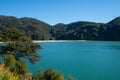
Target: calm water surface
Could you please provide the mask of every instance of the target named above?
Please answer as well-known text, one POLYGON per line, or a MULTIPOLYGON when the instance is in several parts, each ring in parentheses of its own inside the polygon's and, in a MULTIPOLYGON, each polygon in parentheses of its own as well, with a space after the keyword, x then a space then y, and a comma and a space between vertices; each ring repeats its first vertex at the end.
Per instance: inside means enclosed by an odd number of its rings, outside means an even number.
POLYGON ((52 67, 58 71, 62 72, 65 76, 66 77, 69 75, 71 75, 78 80, 120 80, 120 42, 100 41, 88 41, 84 42, 44 42, 40 43, 43 49, 42 48, 39 52, 42 57, 40 61, 35 65, 29 64, 30 69, 32 72, 36 72, 40 67, 44 69, 46 69, 50 67, 52 67))

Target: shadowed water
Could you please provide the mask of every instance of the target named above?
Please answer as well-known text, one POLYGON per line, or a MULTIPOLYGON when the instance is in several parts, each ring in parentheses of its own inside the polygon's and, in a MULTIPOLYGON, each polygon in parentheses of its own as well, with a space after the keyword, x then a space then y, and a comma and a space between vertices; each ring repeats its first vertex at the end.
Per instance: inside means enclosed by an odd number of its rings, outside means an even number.
POLYGON ((57 70, 63 73, 65 76, 66 77, 69 75, 71 75, 78 80, 120 80, 120 42, 102 41, 87 41, 81 42, 77 41, 79 42, 42 42, 38 44, 41 44, 42 48, 39 52, 42 57, 40 61, 34 66, 31 64, 29 64, 30 70, 30 71, 35 72, 41 67, 45 70, 46 69, 50 67, 52 67, 57 70))

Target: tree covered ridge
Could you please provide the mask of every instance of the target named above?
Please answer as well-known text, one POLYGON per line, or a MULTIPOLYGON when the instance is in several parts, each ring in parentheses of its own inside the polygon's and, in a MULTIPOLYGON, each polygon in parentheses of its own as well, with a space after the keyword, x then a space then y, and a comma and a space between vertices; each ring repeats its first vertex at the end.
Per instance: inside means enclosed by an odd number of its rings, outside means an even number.
POLYGON ((30 18, 26 17, 22 18, 18 18, 11 16, 0 16, 0 32, 2 32, 5 28, 13 26, 24 32, 25 34, 34 40, 53 40, 51 39, 60 40, 105 40, 116 41, 120 41, 120 35, 119 37, 120 29, 120 17, 118 17, 107 23, 99 23, 83 21, 74 22, 69 24, 59 23, 55 25, 53 25, 53 26, 46 23, 42 21, 38 20, 34 18, 30 18))

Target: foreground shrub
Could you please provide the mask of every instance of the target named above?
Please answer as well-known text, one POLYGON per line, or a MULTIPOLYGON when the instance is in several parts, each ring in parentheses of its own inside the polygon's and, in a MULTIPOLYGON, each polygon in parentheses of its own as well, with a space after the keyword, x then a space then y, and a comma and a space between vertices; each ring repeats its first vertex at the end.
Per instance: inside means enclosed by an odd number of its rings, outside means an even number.
POLYGON ((35 80, 64 80, 64 77, 62 73, 58 72, 51 68, 48 69, 44 71, 42 71, 42 69, 39 70, 37 74, 35 74, 34 79, 35 80))
POLYGON ((14 73, 11 73, 8 68, 5 68, 4 64, 0 64, 0 80, 20 80, 18 75, 14 73))

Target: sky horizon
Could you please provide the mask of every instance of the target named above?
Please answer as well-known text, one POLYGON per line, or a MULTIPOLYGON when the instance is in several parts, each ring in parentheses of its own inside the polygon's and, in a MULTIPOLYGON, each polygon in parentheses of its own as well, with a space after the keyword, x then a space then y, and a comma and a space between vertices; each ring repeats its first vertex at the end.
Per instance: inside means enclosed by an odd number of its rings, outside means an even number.
POLYGON ((0 15, 10 16, 14 16, 18 18, 25 17, 35 18, 42 21, 47 23, 51 25, 54 25, 58 23, 63 23, 67 24, 72 22, 81 21, 86 21, 102 23, 106 23, 110 21, 115 18, 120 16, 120 8, 119 10, 120 4, 120 0, 0 0, 0 15))

